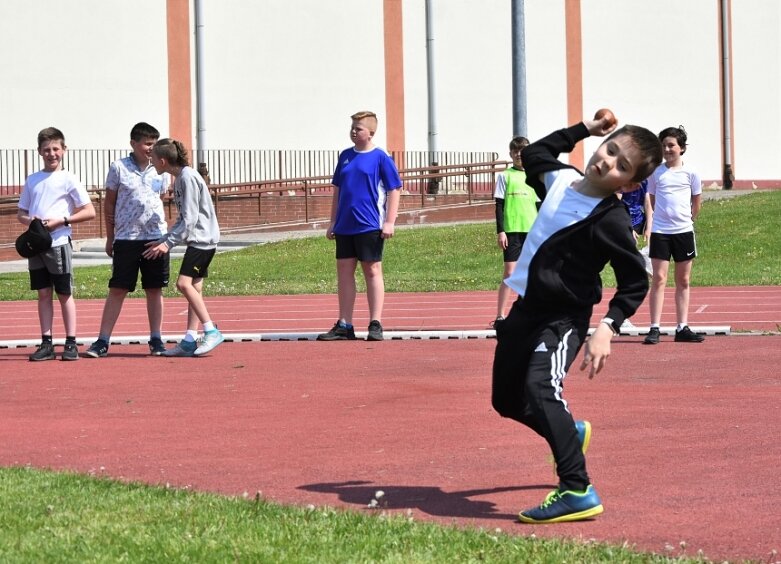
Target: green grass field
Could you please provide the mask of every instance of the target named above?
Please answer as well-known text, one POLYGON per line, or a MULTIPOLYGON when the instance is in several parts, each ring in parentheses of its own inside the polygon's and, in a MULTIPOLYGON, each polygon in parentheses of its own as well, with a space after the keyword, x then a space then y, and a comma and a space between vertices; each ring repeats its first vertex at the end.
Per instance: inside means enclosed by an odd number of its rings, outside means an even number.
MULTIPOLYGON (((773 285, 781 283, 781 232, 775 224, 781 206, 781 190, 721 200, 706 201, 697 224, 698 258, 693 269, 692 282, 694 286, 742 285, 773 285)), ((496 245, 493 223, 402 229, 387 246, 383 262, 387 292, 496 290, 501 277, 502 257, 496 245)), ((323 237, 313 237, 258 246, 234 252, 218 254, 215 258, 204 290, 207 295, 258 295, 320 293, 336 293, 334 244, 323 237)), ((105 298, 110 266, 79 267, 76 271, 77 298, 105 298)), ((27 273, 4 274, 0 282, 0 300, 33 300, 27 273)), ((608 268, 604 276, 605 286, 613 286, 614 280, 608 268)), ((176 290, 171 286, 165 295, 176 296, 176 290)), ((178 261, 173 261, 172 272, 178 272, 178 261)), ((359 289, 363 290, 362 276, 358 276, 359 289)))
MULTIPOLYGON (((0 468, 0 562, 404 562, 704 562, 699 558, 681 560, 633 552, 627 547, 537 539, 491 530, 460 529, 416 522, 415 516, 339 510, 325 507, 284 507, 264 501, 123 483, 100 478, 22 468, 0 468)), ((781 204, 781 191, 706 202, 698 223, 699 256, 692 276, 694 285, 756 285, 781 283, 781 237, 775 223, 781 204)), ((385 263, 387 292, 495 290, 501 270, 501 256, 496 248, 492 224, 401 230, 387 248, 385 263)), ((324 237, 276 243, 217 256, 207 288, 208 295, 234 295, 335 292, 333 246, 324 237)), ((90 267, 76 270, 79 298, 105 298, 109 267, 90 267)), ((33 299, 26 273, 5 275, 0 280, 0 300, 33 299)), ((612 284, 612 276, 605 274, 605 285, 612 284)))
POLYGON ((519 562, 610 562, 633 563, 673 562, 667 558, 633 552, 628 548, 588 542, 566 542, 512 535, 498 530, 463 529, 417 522, 413 514, 390 515, 374 510, 364 512, 340 510, 329 507, 285 507, 250 496, 246 499, 126 483, 65 473, 55 473, 23 468, 13 468, 0 471, 0 496, 4 501, 0 516, 0 560, 5 563, 54 562, 88 563, 93 562, 250 562, 343 563, 386 562, 390 563, 519 562))

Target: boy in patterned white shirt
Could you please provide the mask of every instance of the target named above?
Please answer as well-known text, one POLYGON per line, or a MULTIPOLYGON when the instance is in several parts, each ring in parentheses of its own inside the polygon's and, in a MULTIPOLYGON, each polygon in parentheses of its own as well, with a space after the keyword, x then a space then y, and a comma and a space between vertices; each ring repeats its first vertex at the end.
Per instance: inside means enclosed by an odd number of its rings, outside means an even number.
POLYGON ((107 237, 105 250, 107 255, 112 257, 112 276, 108 283, 109 292, 104 306, 98 339, 86 350, 86 355, 95 358, 107 356, 112 332, 127 294, 134 291, 140 270, 142 287, 145 291, 150 332, 149 347, 151 355, 160 356, 165 350, 161 335, 163 312, 163 289, 169 285, 169 254, 152 259, 144 258, 143 254, 147 243, 161 238, 168 230, 162 198, 170 183, 169 175, 157 173, 150 160, 152 148, 160 136, 159 131, 148 123, 140 122, 131 129, 131 155, 113 162, 110 166, 105 185, 106 190, 104 208, 107 237))

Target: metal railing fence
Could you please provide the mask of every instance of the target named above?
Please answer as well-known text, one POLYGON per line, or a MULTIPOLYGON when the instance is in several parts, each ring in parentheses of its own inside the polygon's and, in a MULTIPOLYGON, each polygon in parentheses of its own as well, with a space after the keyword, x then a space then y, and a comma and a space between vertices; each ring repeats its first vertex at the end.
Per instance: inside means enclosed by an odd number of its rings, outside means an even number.
MULTIPOLYGON (((337 162, 339 151, 335 150, 226 150, 206 150, 205 159, 212 184, 225 184, 325 176, 331 175, 337 162)), ((70 149, 64 154, 63 167, 72 172, 91 190, 102 189, 110 162, 129 154, 129 149, 70 149)), ((12 196, 20 194, 26 177, 42 168, 42 161, 35 149, 0 149, 0 196, 12 196)), ((428 167, 433 164, 442 166, 467 164, 477 162, 497 161, 498 155, 493 152, 452 152, 405 151, 390 153, 400 169, 428 167)), ((193 166, 197 168, 199 163, 193 158, 193 166)), ((451 189, 450 185, 445 182, 444 189, 451 189)))

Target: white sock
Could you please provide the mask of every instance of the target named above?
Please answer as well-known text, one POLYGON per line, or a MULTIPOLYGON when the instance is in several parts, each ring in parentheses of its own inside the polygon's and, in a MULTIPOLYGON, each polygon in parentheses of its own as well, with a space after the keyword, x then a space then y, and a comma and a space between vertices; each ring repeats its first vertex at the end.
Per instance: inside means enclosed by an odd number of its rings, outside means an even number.
POLYGON ((215 329, 215 325, 212 321, 208 321, 203 324, 204 333, 205 332, 213 331, 215 329))
POLYGON ((195 342, 197 338, 198 334, 198 332, 193 330, 187 330, 187 331, 184 337, 184 340, 188 342, 195 342))

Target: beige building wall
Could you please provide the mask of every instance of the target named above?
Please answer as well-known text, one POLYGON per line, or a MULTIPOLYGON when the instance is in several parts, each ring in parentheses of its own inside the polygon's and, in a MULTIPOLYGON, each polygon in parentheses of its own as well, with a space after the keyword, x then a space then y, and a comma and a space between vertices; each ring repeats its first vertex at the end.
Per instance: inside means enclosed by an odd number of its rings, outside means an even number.
MULTIPOLYGON (((208 146, 212 149, 336 149, 348 146, 349 115, 360 109, 372 109, 381 115, 377 143, 386 146, 388 107, 401 119, 405 150, 426 150, 428 131, 424 0, 263 0, 204 0, 207 121, 208 146), (403 100, 386 100, 386 77, 395 75, 386 66, 385 21, 389 2, 400 3, 403 27, 403 100)), ((621 121, 642 124, 654 130, 683 123, 690 135, 688 159, 707 180, 720 180, 722 172, 721 59, 718 0, 525 0, 528 93, 528 135, 533 139, 564 125, 577 113, 588 115, 598 107, 611 106, 621 121), (580 41, 577 45, 564 23, 576 13, 580 16, 580 41), (580 82, 573 80, 572 64, 580 71, 580 82)), ((2 0, 0 12, 0 149, 32 147, 38 130, 52 124, 64 130, 72 148, 113 148, 126 146, 129 127, 138 120, 150 121, 166 135, 173 104, 169 91, 169 33, 182 33, 193 42, 192 0, 189 29, 167 25, 167 6, 187 4, 187 0, 137 0, 131 6, 118 0, 2 0)), ((512 131, 510 0, 434 0, 439 150, 494 151, 504 158, 512 131)), ((781 181, 781 4, 776 0, 731 1, 732 55, 733 164, 739 181, 781 181)), ((587 156, 596 147, 596 139, 584 144, 587 156)))
POLYGON ((37 132, 45 127, 56 126, 64 132, 68 146, 75 148, 115 148, 128 146, 130 128, 137 121, 148 121, 160 129, 167 129, 168 109, 165 0, 135 0, 131 3, 114 0, 1 0, 0 5, 0 149, 35 148, 37 132))

